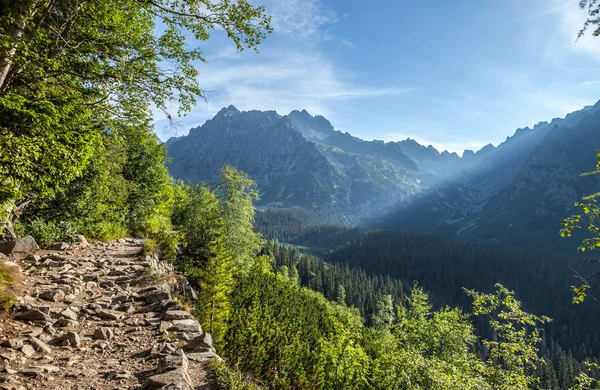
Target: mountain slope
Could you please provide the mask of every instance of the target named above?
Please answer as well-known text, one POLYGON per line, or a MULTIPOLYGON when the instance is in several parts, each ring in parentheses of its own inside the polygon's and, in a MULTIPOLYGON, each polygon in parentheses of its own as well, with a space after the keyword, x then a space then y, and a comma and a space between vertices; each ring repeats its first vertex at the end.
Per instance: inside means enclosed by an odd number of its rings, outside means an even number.
POLYGON ((552 247, 573 246, 572 242, 556 240, 561 220, 575 211, 573 204, 584 196, 596 192, 600 186, 600 176, 580 177, 581 173, 593 169, 597 147, 600 143, 600 113, 597 105, 572 114, 564 120, 556 120, 538 125, 532 129, 521 129, 492 152, 474 169, 466 170, 441 186, 420 196, 408 207, 401 207, 378 221, 371 221, 370 224, 394 230, 438 234, 476 241, 487 240, 505 242, 522 246, 543 244, 552 247), (417 220, 415 224, 406 223, 417 220))
POLYGON ((417 165, 399 151, 390 160, 402 162, 397 164, 370 154, 348 151, 325 144, 312 142, 325 139, 338 134, 324 117, 312 117, 305 111, 294 111, 288 116, 281 116, 273 111, 263 112, 259 111, 241 112, 231 105, 200 127, 191 130, 189 135, 168 141, 169 171, 174 178, 198 182, 217 183, 222 164, 227 163, 246 172, 257 182, 261 197, 260 206, 285 208, 303 207, 329 215, 335 214, 341 222, 353 223, 364 217, 384 212, 419 191, 417 165))

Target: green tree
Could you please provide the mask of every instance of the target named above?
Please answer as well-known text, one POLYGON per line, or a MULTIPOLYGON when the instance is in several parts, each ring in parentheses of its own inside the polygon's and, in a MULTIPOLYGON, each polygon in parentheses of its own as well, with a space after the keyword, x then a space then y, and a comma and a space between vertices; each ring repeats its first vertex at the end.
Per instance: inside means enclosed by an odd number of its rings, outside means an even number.
POLYGON ((500 284, 496 284, 496 294, 487 294, 464 289, 468 295, 473 298, 473 314, 488 316, 490 325, 495 336, 494 340, 483 340, 483 344, 486 348, 488 356, 486 362, 487 368, 486 375, 492 389, 524 389, 540 381, 534 374, 536 367, 544 363, 543 359, 538 356, 537 346, 542 340, 538 326, 551 320, 546 317, 540 317, 524 312, 519 301, 514 296, 514 292, 507 289, 500 284))
POLYGON ((258 200, 258 193, 256 189, 256 183, 244 173, 225 163, 221 172, 221 182, 215 190, 221 199, 224 228, 225 244, 237 267, 241 270, 246 270, 262 246, 262 241, 258 233, 254 232, 254 210, 253 201, 258 200))
POLYGON ((174 117, 166 110, 175 101, 180 115, 193 108, 197 98, 206 98, 205 92, 197 85, 198 71, 194 64, 204 60, 199 47, 189 47, 185 36, 191 34, 198 41, 208 40, 213 29, 221 28, 239 49, 255 48, 271 30, 269 17, 265 16, 263 7, 254 7, 245 0, 191 1, 161 0, 150 1, 130 0, 103 1, 72 0, 1 0, 0 5, 0 159, 0 204, 2 227, 9 237, 14 237, 14 223, 26 205, 38 198, 50 195, 58 188, 80 176, 93 153, 93 146, 102 132, 124 121, 144 121, 148 119, 151 105, 163 111, 170 120, 174 117))

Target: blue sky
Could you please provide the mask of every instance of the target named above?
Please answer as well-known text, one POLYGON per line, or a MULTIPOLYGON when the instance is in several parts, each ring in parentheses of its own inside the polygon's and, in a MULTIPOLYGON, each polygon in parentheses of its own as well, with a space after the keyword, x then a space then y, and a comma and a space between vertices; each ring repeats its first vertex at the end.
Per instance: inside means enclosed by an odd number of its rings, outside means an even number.
POLYGON ((157 134, 163 139, 186 134, 188 129, 202 124, 224 106, 232 104, 242 110, 274 110, 284 115, 295 109, 306 109, 312 114, 323 114, 338 129, 365 139, 401 140, 410 137, 424 144, 461 153, 463 149, 478 149, 490 142, 496 145, 517 129, 567 114, 600 100, 600 38, 586 37, 576 42, 576 35, 586 15, 577 6, 578 0, 425 1, 385 0, 255 0, 255 4, 262 4, 273 17, 274 33, 260 46, 260 55, 250 51, 238 52, 218 30, 209 41, 198 43, 210 63, 199 64, 201 88, 212 92, 209 101, 200 103, 188 116, 179 120, 182 128, 165 132, 165 120, 156 115, 157 134))

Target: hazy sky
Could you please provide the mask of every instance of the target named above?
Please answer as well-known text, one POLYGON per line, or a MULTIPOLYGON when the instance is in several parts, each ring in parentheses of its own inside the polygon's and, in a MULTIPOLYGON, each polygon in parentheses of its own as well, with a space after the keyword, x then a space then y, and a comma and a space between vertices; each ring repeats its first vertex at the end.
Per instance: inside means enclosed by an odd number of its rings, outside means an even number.
POLYGON ((600 38, 586 37, 576 42, 577 32, 586 16, 577 6, 578 0, 452 0, 413 1, 397 0, 256 0, 255 4, 264 4, 273 18, 274 32, 260 48, 260 55, 248 50, 239 54, 219 31, 209 41, 199 43, 210 63, 199 65, 201 87, 212 92, 208 103, 201 102, 187 117, 180 119, 181 130, 164 133, 165 121, 157 115, 156 130, 162 139, 185 134, 191 128, 202 124, 224 106, 232 104, 241 110, 260 109, 286 114, 295 109, 306 109, 312 114, 323 114, 338 129, 365 139, 399 140, 411 137, 422 143, 453 151, 479 148, 488 143, 498 144, 517 129, 564 115, 600 100, 600 38))

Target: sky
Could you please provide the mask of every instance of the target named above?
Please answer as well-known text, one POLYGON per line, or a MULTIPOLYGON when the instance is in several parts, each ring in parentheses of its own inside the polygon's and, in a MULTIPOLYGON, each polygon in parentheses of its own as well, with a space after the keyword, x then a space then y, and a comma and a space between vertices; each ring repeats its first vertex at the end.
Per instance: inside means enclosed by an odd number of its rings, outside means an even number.
POLYGON ((223 107, 233 105, 242 110, 275 110, 284 116, 294 109, 305 109, 313 115, 324 115, 336 128, 366 140, 400 141, 409 137, 425 145, 460 153, 465 149, 477 150, 490 142, 496 146, 517 129, 552 119, 593 104, 600 99, 600 39, 588 35, 575 40, 587 14, 577 6, 579 0, 506 0, 500 1, 448 0, 413 1, 397 0, 252 0, 253 4, 264 6, 273 19, 274 31, 259 48, 260 53, 248 50, 239 53, 221 31, 215 31, 208 41, 188 43, 201 48, 208 62, 198 64, 200 87, 211 93, 208 102, 201 101, 186 117, 178 119, 180 127, 170 130, 163 115, 155 114, 155 126, 160 139, 183 135, 211 118, 223 107))

